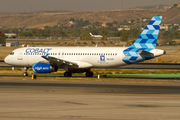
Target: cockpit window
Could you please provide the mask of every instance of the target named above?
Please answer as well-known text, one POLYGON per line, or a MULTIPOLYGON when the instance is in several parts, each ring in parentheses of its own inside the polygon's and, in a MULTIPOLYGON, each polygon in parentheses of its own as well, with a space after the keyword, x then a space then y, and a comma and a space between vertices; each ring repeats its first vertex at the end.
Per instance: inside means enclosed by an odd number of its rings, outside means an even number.
POLYGON ((10 55, 14 55, 14 52, 11 52, 10 55))

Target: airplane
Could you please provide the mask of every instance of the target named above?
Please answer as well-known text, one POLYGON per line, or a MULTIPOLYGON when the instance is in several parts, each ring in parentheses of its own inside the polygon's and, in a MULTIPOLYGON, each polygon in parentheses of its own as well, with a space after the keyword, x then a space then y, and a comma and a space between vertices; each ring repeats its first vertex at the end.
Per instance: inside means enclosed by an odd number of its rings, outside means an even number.
POLYGON ((90 32, 91 37, 96 38, 102 38, 104 36, 98 35, 94 35, 91 33, 90 32))
POLYGON ((14 39, 18 36, 14 33, 5 33, 3 34, 7 37, 5 38, 14 38, 14 39))
POLYGON ((166 54, 166 51, 158 49, 156 49, 156 45, 160 27, 162 19, 162 16, 154 16, 146 27, 137 39, 131 46, 127 47, 26 47, 15 49, 3 60, 8 64, 12 66, 24 67, 25 71, 23 76, 28 76, 27 70, 31 67, 35 73, 49 73, 58 71, 58 69, 65 69, 64 77, 72 77, 72 73, 82 73, 86 72, 86 77, 93 77, 93 72, 90 70, 93 68, 109 68, 122 66, 139 62, 151 59, 166 54))

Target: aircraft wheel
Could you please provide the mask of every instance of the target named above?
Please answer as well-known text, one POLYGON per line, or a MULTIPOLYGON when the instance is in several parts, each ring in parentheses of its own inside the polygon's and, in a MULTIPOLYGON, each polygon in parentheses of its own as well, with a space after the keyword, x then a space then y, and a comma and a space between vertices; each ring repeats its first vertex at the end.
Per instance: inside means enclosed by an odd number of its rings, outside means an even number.
POLYGON ((68 72, 65 72, 64 75, 64 77, 72 77, 72 73, 68 72))
POLYGON ((93 75, 93 72, 89 71, 91 72, 86 72, 86 77, 93 77, 94 73, 93 75))
POLYGON ((29 73, 25 72, 24 71, 23 76, 28 76, 28 74, 29 73))

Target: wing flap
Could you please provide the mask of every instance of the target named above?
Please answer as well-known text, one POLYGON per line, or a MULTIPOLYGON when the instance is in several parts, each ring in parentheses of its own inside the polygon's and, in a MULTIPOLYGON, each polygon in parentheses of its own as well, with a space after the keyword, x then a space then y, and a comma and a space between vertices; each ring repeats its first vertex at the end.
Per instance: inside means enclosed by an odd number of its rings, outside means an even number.
POLYGON ((79 68, 88 68, 92 67, 92 64, 85 62, 78 61, 74 61, 66 60, 61 58, 61 59, 53 57, 46 55, 47 56, 42 56, 42 58, 47 59, 45 60, 49 61, 50 64, 55 65, 64 65, 73 66, 77 66, 79 68))
POLYGON ((63 59, 61 59, 49 56, 41 56, 52 64, 61 64, 74 65, 79 65, 75 62, 63 59))

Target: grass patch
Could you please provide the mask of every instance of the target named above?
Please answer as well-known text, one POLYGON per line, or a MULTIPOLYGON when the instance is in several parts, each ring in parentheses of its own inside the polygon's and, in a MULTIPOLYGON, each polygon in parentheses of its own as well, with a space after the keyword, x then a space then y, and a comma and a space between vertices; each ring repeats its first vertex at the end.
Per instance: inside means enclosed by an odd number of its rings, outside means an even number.
MULTIPOLYGON (((111 69, 94 69, 96 70, 92 70, 94 74, 94 75, 103 74, 113 74, 111 75, 116 74, 180 74, 180 71, 176 70, 127 70, 111 69)), ((2 73, 6 73, 7 71, 7 74, 17 72, 17 74, 19 73, 23 73, 24 71, 24 69, 20 68, 14 68, 14 70, 11 69, 13 68, 0 68, 0 74, 2 73)), ((50 73, 45 73, 48 75, 63 75, 65 71, 66 70, 60 69, 56 72, 50 73)), ((85 75, 85 73, 73 73, 73 75, 82 76, 80 75, 85 75)), ((28 71, 28 73, 31 73, 29 74, 33 73, 33 71, 31 67, 28 71)))

